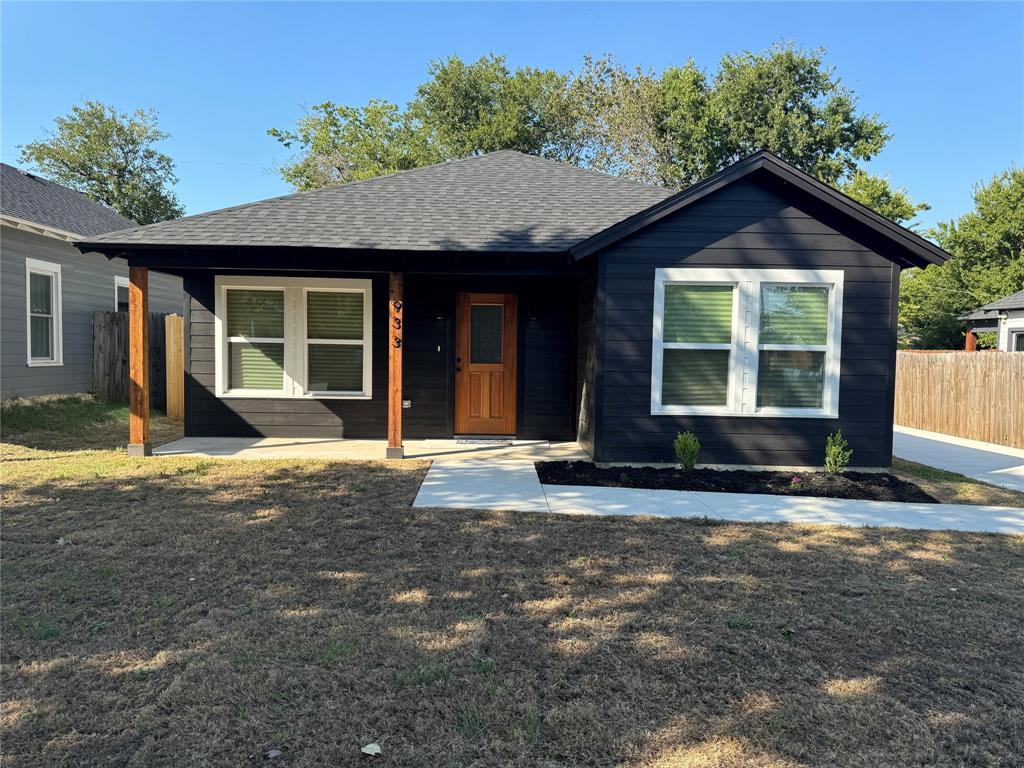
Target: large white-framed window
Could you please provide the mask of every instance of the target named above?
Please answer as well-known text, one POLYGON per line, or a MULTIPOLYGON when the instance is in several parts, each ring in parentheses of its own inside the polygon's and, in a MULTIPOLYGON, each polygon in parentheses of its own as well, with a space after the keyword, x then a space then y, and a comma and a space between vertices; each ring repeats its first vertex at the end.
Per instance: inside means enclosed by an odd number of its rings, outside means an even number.
POLYGON ((249 277, 221 276, 215 277, 215 358, 216 392, 219 397, 315 398, 370 399, 372 390, 372 280, 360 279, 249 277))
POLYGON ((62 366, 62 304, 61 265, 26 257, 26 315, 27 365, 32 366, 62 366))
POLYGON ((838 416, 843 270, 688 268, 655 269, 651 403, 651 415, 712 415, 834 418, 838 416))
POLYGON ((127 312, 129 309, 129 278, 124 276, 114 276, 113 311, 118 312, 127 312))

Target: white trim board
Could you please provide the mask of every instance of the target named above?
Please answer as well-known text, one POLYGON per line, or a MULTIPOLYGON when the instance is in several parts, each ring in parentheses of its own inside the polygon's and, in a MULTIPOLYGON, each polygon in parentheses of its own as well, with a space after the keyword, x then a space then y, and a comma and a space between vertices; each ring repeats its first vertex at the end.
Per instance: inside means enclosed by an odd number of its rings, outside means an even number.
POLYGON ((25 307, 26 329, 26 364, 30 367, 57 367, 63 365, 62 283, 61 264, 25 257, 25 291, 26 303, 25 307), (31 274, 45 275, 51 279, 51 304, 52 358, 32 358, 31 317, 31 274))
POLYGON ((655 268, 653 327, 652 335, 651 415, 686 415, 838 419, 844 272, 839 270, 717 268, 681 268, 655 268), (679 405, 662 403, 664 352, 666 348, 721 349, 723 344, 664 343, 665 285, 687 285, 731 285, 733 289, 733 316, 729 363, 727 402, 723 405, 679 405), (828 289, 828 323, 826 345, 759 344, 761 289, 763 283, 824 287, 828 289), (822 408, 757 407, 758 353, 762 350, 806 350, 825 352, 822 400, 822 408))
POLYGON ((215 280, 215 389, 217 398, 328 399, 372 399, 372 280, 340 278, 299 278, 216 275, 215 280), (310 290, 340 292, 357 292, 363 294, 363 341, 337 342, 342 343, 363 344, 363 388, 361 392, 330 392, 310 391, 305 387, 308 380, 308 340, 306 336, 306 295, 310 290), (260 389, 232 390, 228 388, 228 342, 224 320, 226 311, 226 294, 228 289, 279 290, 284 294, 284 337, 279 339, 242 338, 236 339, 256 343, 266 341, 283 344, 284 350, 283 388, 271 390, 260 389))

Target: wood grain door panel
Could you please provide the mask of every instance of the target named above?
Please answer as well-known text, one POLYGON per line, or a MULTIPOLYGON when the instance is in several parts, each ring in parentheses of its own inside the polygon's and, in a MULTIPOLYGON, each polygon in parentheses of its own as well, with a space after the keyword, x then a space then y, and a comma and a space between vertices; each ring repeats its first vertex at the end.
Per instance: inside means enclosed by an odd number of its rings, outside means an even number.
POLYGON ((514 435, 516 430, 517 296, 510 294, 459 293, 457 298, 456 317, 455 428, 456 434, 514 435))

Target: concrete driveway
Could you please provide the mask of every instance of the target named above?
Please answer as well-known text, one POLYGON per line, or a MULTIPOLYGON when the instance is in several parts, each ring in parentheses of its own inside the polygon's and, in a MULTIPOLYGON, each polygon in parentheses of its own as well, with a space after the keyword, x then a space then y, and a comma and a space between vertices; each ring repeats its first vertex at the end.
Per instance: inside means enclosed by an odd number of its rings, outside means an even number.
POLYGON ((1024 450, 967 440, 905 427, 894 426, 893 456, 957 473, 1024 493, 1024 450))

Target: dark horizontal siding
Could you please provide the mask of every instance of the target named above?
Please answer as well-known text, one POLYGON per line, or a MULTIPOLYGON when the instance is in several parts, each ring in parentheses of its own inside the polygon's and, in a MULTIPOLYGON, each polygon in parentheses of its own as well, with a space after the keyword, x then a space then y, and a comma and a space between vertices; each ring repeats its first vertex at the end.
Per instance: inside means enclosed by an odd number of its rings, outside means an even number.
POLYGON ((387 335, 385 326, 387 314, 387 275, 373 275, 373 333, 372 400, 325 400, 286 398, 218 398, 215 392, 214 277, 211 273, 189 274, 183 282, 190 308, 187 339, 186 372, 186 434, 193 436, 246 436, 375 438, 386 433, 387 335))
POLYGON ((701 462, 729 464, 821 465, 827 434, 840 427, 854 450, 854 463, 861 466, 887 466, 891 459, 891 429, 895 308, 898 272, 893 263, 872 249, 852 230, 840 231, 832 221, 824 221, 786 192, 747 178, 599 253, 604 269, 602 292, 604 317, 596 458, 600 461, 673 461, 671 442, 678 431, 692 430, 701 441, 701 462), (650 415, 654 274, 655 268, 672 266, 822 269, 844 269, 844 301, 838 419, 803 419, 650 415))

